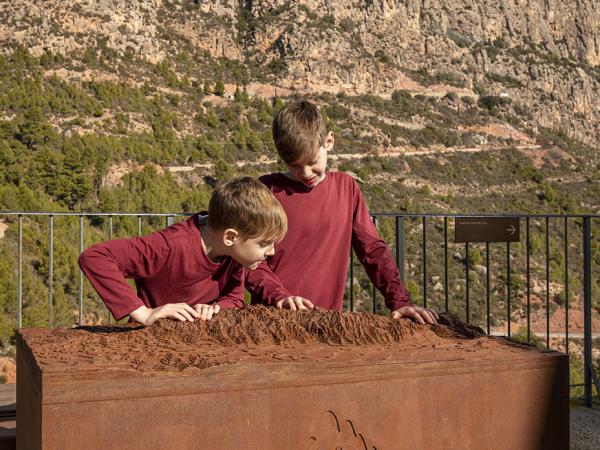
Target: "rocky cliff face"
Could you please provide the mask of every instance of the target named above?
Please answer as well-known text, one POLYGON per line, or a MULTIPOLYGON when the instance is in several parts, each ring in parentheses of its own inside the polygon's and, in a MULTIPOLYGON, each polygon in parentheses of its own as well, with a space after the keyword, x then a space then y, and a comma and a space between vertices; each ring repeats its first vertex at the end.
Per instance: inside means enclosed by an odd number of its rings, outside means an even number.
POLYGON ((597 13, 600 1, 521 0, 509 1, 469 0, 375 0, 367 2, 334 0, 289 2, 281 0, 246 1, 86 0, 68 3, 53 0, 42 2, 8 0, 1 3, 0 45, 5 52, 20 44, 37 56, 47 52, 70 55, 107 48, 122 56, 137 56, 155 64, 172 56, 182 48, 212 57, 255 64, 278 85, 292 90, 357 94, 368 93, 386 97, 396 90, 405 89, 413 93, 440 97, 449 92, 472 96, 503 93, 513 98, 523 110, 533 127, 559 127, 587 143, 598 144, 600 109, 596 103, 600 89, 600 17, 597 13))
MULTIPOLYGON (((461 1, 374 1, 367 5, 362 2, 325 1, 315 7, 313 2, 300 3, 284 13, 272 25, 261 21, 253 36, 258 47, 279 55, 288 63, 287 82, 289 86, 318 87, 325 90, 374 93, 385 96, 397 88, 435 94, 437 90, 453 90, 448 84, 481 93, 506 93, 519 100, 530 113, 532 122, 539 126, 564 128, 581 140, 596 143, 598 110, 595 100, 599 92, 600 71, 594 68, 600 64, 600 16, 594 13, 600 2, 521 1, 511 2, 461 1), (420 69, 424 77, 415 77, 414 72, 420 69), (273 44, 265 46, 270 37, 273 44)), ((283 2, 267 2, 255 8, 256 18, 267 16, 266 10, 275 11, 282 7, 283 2)))

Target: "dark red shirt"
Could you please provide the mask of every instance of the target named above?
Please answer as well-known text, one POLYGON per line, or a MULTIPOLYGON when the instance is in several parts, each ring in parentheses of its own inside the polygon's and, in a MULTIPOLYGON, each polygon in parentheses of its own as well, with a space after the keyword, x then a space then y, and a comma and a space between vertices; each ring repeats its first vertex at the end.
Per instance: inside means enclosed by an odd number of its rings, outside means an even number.
POLYGON ((411 304, 409 296, 401 280, 400 273, 386 244, 378 232, 370 216, 359 186, 353 178, 343 172, 328 172, 324 180, 312 190, 278 172, 259 178, 274 194, 283 206, 288 217, 288 231, 285 237, 275 248, 275 254, 248 275, 245 286, 252 294, 252 301, 272 304, 281 299, 294 294, 312 300, 315 305, 332 310, 341 310, 349 262, 349 253, 351 244, 370 278, 383 295, 387 306, 391 310, 411 304))
POLYGON ((226 257, 218 263, 212 262, 203 251, 200 231, 197 225, 198 215, 194 215, 187 220, 143 237, 110 241, 95 245, 84 251, 79 258, 79 265, 115 318, 119 320, 143 305, 152 309, 168 303, 186 303, 190 305, 216 302, 222 308, 244 307, 244 272, 242 266, 230 257, 226 257), (126 279, 134 279, 138 293, 127 283, 126 279))

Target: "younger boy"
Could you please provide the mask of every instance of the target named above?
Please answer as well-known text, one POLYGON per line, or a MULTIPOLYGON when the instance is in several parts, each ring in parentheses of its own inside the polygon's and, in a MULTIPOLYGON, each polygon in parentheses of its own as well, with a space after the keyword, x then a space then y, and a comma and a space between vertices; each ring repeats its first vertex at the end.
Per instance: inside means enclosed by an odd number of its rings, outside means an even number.
POLYGON ((274 252, 274 244, 282 239, 287 229, 287 218, 280 204, 269 190, 258 181, 247 176, 220 184, 214 190, 209 205, 208 216, 198 213, 184 221, 146 236, 110 241, 92 246, 79 256, 79 265, 117 321, 129 315, 133 320, 147 326, 162 317, 192 322, 196 318, 207 321, 222 308, 241 308, 244 304, 244 269, 252 270, 274 252), (126 278, 134 279, 138 294, 126 283, 126 278))
POLYGON ((349 260, 348 251, 352 246, 375 286, 381 291, 394 319, 406 317, 421 323, 436 323, 438 316, 435 311, 412 305, 390 251, 373 224, 358 184, 349 175, 339 172, 327 172, 327 154, 334 146, 334 133, 328 132, 324 119, 316 107, 308 101, 301 101, 285 105, 273 120, 273 135, 276 149, 288 168, 288 173, 275 173, 261 177, 261 181, 273 192, 284 208, 289 219, 288 235, 277 245, 277 253, 246 278, 247 289, 253 294, 253 301, 294 309, 311 308, 315 305, 332 310, 341 310, 349 260))

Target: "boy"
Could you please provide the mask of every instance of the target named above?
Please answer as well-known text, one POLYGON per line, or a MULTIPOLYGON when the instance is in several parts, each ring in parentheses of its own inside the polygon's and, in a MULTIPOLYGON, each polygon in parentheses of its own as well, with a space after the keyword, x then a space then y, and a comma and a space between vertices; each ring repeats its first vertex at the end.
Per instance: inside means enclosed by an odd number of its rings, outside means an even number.
POLYGON ((287 218, 280 204, 269 190, 257 180, 245 177, 221 184, 215 188, 210 201, 208 215, 196 214, 182 222, 143 237, 110 241, 90 247, 79 256, 79 265, 117 321, 127 316, 144 325, 149 325, 161 317, 193 322, 195 317, 207 321, 222 308, 241 308, 244 304, 244 269, 252 270, 274 252, 274 244, 282 239, 287 229, 287 218), (138 294, 126 283, 126 278, 134 279, 138 294))
POLYGON ((394 319, 410 318, 420 323, 436 323, 438 316, 434 310, 413 306, 401 281, 400 274, 389 250, 372 222, 358 184, 349 175, 339 172, 327 172, 327 152, 334 148, 333 132, 328 132, 324 119, 316 107, 308 101, 300 101, 287 105, 278 112, 273 122, 273 136, 277 151, 288 167, 288 173, 275 173, 261 177, 261 181, 272 191, 281 203, 289 219, 288 235, 277 245, 277 253, 247 277, 246 283, 254 303, 259 301, 282 308, 301 309, 311 308, 315 305, 332 310, 341 310, 349 260, 348 251, 351 244, 371 280, 381 292, 394 319))

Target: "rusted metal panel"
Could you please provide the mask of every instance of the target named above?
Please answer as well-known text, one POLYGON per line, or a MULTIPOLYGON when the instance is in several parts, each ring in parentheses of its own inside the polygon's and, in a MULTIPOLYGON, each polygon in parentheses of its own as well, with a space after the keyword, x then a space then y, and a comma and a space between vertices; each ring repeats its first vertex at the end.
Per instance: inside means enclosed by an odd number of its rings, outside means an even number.
POLYGON ((155 372, 145 373, 121 369, 93 371, 89 364, 60 370, 37 368, 36 350, 29 347, 26 330, 22 330, 17 341, 19 364, 18 419, 17 444, 19 449, 200 449, 330 449, 336 446, 369 449, 567 449, 569 427, 568 356, 554 352, 545 352, 509 345, 486 351, 453 352, 451 348, 429 348, 418 351, 390 347, 389 356, 376 361, 365 356, 372 347, 338 346, 343 357, 322 361, 251 363, 216 366, 181 374, 155 372))

